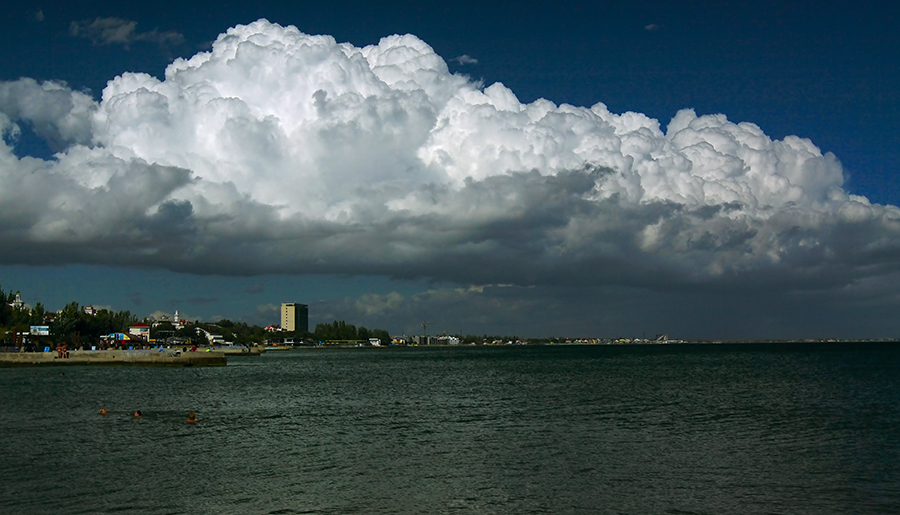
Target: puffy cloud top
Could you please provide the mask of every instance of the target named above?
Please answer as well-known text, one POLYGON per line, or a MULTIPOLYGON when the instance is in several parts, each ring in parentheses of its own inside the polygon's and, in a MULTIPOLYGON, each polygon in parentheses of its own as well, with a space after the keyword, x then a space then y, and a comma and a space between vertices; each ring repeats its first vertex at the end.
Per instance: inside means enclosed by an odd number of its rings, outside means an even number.
POLYGON ((615 283, 648 285, 777 279, 784 284, 804 284, 825 269, 830 281, 841 285, 897 266, 900 210, 845 193, 840 161, 800 136, 773 140, 752 123, 733 123, 722 114, 699 116, 690 108, 678 112, 663 130, 658 121, 639 113, 612 114, 601 102, 587 109, 541 99, 525 105, 503 84, 484 85, 449 71, 445 61, 418 37, 393 35, 362 48, 261 20, 220 34, 210 51, 172 62, 162 80, 140 73, 124 73, 109 82, 99 103, 58 83, 26 79, 0 84, 0 238, 3 262, 90 262, 167 267, 176 270, 215 273, 375 273, 475 283, 615 283), (52 161, 16 156, 13 151, 23 121, 60 150, 52 161))

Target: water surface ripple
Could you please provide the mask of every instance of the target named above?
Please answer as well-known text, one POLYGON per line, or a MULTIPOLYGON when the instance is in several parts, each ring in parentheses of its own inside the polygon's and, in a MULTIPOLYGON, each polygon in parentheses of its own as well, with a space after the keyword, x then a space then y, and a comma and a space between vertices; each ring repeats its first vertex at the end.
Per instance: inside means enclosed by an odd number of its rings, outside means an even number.
POLYGON ((91 367, 0 369, 0 433, 0 513, 292 514, 395 513, 823 514, 836 513, 900 513, 900 347, 882 344, 805 344, 799 345, 363 349, 291 351, 230 360, 228 367, 186 369, 91 367), (197 411, 200 424, 185 424, 188 411, 197 411), (145 414, 140 420, 129 416, 137 408, 145 414))

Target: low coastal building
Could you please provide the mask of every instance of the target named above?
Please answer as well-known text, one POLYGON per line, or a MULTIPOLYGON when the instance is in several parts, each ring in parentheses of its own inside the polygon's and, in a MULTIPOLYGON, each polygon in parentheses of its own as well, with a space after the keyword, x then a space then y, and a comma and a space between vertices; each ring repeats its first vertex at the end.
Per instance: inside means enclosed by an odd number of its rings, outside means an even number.
POLYGON ((133 325, 129 326, 129 334, 135 336, 142 338, 145 341, 149 341, 150 337, 150 325, 142 323, 138 323, 133 325))

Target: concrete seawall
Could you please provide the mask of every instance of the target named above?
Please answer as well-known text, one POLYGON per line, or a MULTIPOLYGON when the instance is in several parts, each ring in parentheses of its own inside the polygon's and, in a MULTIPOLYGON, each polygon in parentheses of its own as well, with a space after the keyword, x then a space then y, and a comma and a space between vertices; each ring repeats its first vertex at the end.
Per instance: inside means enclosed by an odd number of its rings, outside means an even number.
POLYGON ((90 351, 69 351, 69 358, 58 358, 56 352, 0 352, 0 367, 19 366, 54 366, 77 365, 110 365, 133 366, 224 366, 228 362, 224 352, 220 351, 202 352, 180 352, 173 350, 166 350, 161 352, 157 349, 147 349, 145 350, 112 350, 90 351))
POLYGON ((265 348, 257 346, 245 347, 229 347, 214 347, 213 349, 221 351, 227 356, 258 356, 265 352, 265 348))

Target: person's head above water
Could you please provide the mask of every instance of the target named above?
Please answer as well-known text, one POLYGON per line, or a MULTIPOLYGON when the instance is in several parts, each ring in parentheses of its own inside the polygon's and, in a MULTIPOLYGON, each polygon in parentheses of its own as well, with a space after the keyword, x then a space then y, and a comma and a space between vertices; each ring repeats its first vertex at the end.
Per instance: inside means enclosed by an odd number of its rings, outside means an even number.
POLYGON ((187 422, 190 423, 196 423, 197 421, 196 416, 194 412, 190 412, 188 416, 187 422))
POLYGON ((142 414, 140 410, 136 410, 133 415, 134 417, 139 418, 143 415, 142 414))
POLYGON ((107 415, 108 413, 108 412, 105 408, 101 408, 99 411, 100 414, 103 415, 107 415))

